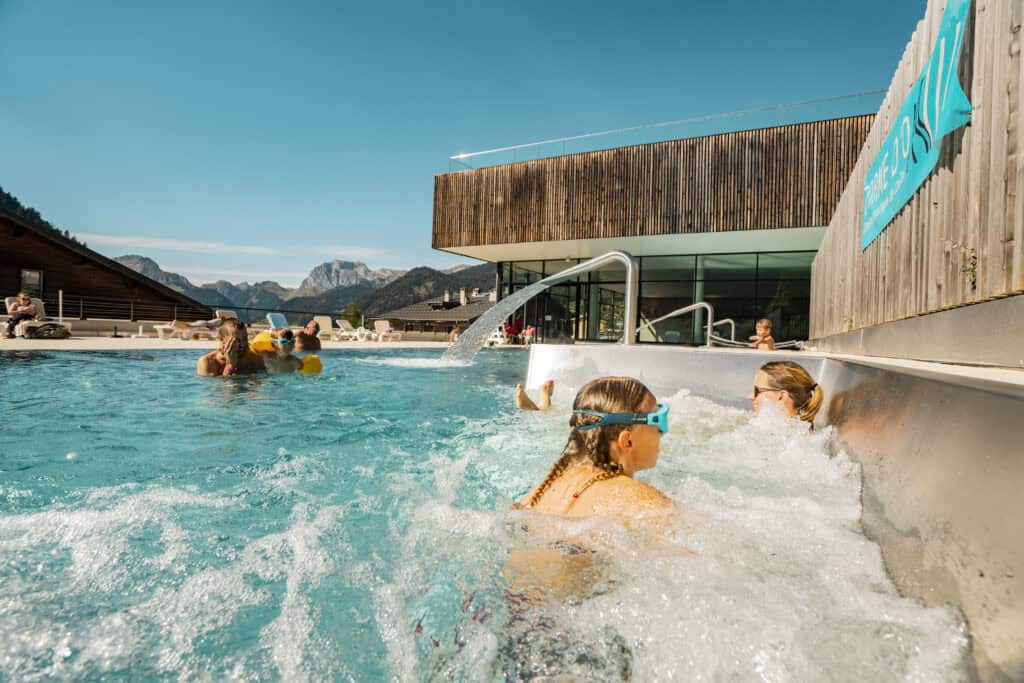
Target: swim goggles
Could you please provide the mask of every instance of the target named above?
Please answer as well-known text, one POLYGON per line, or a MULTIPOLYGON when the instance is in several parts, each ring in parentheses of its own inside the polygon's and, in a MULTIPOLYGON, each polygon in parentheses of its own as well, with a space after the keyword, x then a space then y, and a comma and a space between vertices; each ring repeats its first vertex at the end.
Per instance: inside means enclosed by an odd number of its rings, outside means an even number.
POLYGON ((295 343, 295 338, 288 339, 282 338, 272 338, 272 341, 282 346, 286 346, 291 345, 295 343))
POLYGON ((597 427, 608 425, 619 424, 623 425, 644 424, 656 426, 662 434, 668 433, 668 421, 669 405, 658 403, 656 412, 646 413, 606 413, 588 410, 573 410, 574 414, 590 415, 601 418, 599 422, 574 427, 578 430, 585 431, 597 427))

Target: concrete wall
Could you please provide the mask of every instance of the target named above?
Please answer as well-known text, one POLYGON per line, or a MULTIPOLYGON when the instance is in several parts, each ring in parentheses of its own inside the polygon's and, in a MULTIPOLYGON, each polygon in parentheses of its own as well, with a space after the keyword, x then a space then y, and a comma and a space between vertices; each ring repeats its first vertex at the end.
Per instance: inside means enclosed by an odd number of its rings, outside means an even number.
POLYGON ((756 369, 769 360, 792 359, 804 366, 826 391, 826 405, 819 415, 818 426, 834 425, 839 445, 863 466, 862 522, 865 533, 880 545, 889 574, 902 593, 929 605, 953 604, 961 609, 971 628, 974 661, 981 681, 1024 681, 1024 452, 1024 372, 1004 369, 955 367, 938 364, 807 353, 643 347, 627 350, 619 345, 533 345, 526 384, 532 388, 549 377, 564 386, 576 387, 595 377, 612 374, 633 376, 645 382, 656 394, 676 393, 680 387, 730 405, 745 405, 756 369))

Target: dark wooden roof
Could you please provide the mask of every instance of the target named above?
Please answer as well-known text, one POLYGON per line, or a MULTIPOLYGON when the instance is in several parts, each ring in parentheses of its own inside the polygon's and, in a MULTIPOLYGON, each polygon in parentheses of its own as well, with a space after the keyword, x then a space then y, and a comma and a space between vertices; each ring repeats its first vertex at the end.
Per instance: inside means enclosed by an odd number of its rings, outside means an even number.
MULTIPOLYGON (((15 238, 28 234, 37 241, 31 254, 21 254, 14 243, 4 244, 3 255, 0 259, 0 266, 21 267, 39 267, 51 273, 47 276, 52 282, 52 273, 56 270, 64 271, 81 269, 83 265, 107 272, 130 281, 150 292, 150 297, 198 309, 209 310, 208 306, 100 254, 80 243, 70 239, 55 231, 43 228, 10 213, 0 211, 0 224, 9 236, 15 238), (39 240, 49 243, 55 251, 40 252, 39 240), (69 261, 67 256, 57 258, 59 253, 72 254, 69 261)), ((107 283, 96 282, 96 287, 102 287, 107 283)))
POLYGON ((874 114, 624 147, 437 175, 434 186, 433 248, 441 249, 500 244, 822 226, 827 225, 874 119, 874 114))
POLYGON ((486 295, 482 297, 470 297, 466 305, 460 305, 457 299, 446 306, 442 298, 435 298, 427 300, 374 317, 378 319, 399 320, 423 322, 468 322, 474 320, 495 305, 486 295))

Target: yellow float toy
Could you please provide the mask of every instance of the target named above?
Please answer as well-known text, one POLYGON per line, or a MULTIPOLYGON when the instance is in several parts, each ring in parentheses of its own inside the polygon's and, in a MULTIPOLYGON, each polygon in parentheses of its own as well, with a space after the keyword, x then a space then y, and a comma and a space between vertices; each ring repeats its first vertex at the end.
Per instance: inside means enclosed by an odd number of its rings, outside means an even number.
MULTIPOLYGON (((265 352, 271 352, 276 351, 273 342, 273 338, 269 332, 263 331, 254 336, 250 344, 251 351, 256 353, 265 352)), ((300 359, 302 364, 298 372, 304 375, 314 375, 319 374, 322 370, 322 363, 318 355, 309 355, 300 359)))
POLYGON ((322 364, 318 355, 309 355, 302 358, 302 365, 298 371, 300 374, 307 375, 312 375, 319 374, 322 369, 322 364))

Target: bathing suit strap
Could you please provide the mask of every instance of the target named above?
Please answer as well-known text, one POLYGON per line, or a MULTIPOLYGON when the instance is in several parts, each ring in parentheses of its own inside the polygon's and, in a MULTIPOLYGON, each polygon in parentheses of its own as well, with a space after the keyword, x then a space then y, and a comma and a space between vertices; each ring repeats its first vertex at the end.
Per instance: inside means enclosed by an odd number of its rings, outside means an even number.
POLYGON ((597 482, 623 475, 621 472, 615 472, 606 470, 590 479, 577 491, 572 494, 572 498, 569 504, 570 508, 583 492, 584 492, 592 485, 597 482))

